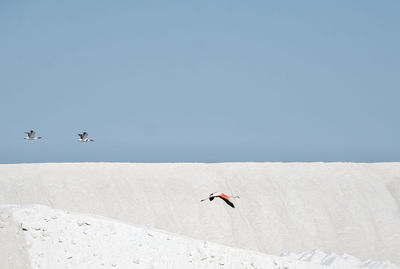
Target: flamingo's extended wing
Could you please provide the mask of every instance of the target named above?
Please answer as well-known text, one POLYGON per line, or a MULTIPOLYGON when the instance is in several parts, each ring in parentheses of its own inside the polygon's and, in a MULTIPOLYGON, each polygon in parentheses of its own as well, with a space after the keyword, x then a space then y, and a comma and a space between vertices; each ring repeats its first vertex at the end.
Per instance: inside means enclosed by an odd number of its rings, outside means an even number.
POLYGON ((233 208, 235 208, 234 204, 231 202, 230 197, 224 194, 221 194, 219 197, 224 200, 227 204, 233 208))

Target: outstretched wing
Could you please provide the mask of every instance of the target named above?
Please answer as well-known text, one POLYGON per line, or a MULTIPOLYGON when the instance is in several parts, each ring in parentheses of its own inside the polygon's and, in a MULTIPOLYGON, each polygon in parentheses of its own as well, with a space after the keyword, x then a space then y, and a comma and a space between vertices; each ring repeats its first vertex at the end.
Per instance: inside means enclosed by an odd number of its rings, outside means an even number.
POLYGON ((34 138, 35 136, 35 131, 31 130, 28 134, 27 132, 29 138, 34 138))
POLYGON ((88 134, 85 132, 84 131, 81 137, 82 140, 84 140, 88 138, 88 134))
POLYGON ((219 195, 221 196, 217 196, 224 200, 227 204, 233 208, 235 208, 234 204, 231 202, 229 196, 228 196, 224 194, 219 195))

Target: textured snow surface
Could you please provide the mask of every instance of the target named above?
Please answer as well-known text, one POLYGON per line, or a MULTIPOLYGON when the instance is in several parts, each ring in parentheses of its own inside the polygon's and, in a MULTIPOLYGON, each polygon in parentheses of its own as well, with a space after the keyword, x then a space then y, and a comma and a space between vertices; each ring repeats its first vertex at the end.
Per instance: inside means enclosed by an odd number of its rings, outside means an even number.
POLYGON ((95 163, 55 164, 32 164, 0 165, 0 204, 41 204, 64 210, 99 215, 133 224, 156 228, 202 240, 277 255, 283 252, 300 253, 314 248, 327 253, 347 253, 360 259, 387 260, 400 265, 400 163, 363 164, 351 163, 237 163, 203 164, 197 163, 175 164, 95 163), (221 199, 199 203, 200 199, 204 198, 214 191, 240 195, 240 199, 235 200, 236 209, 229 208, 221 199))
POLYGON ((360 260, 352 256, 347 254, 325 253, 321 251, 316 250, 304 251, 306 252, 296 254, 294 253, 285 253, 281 254, 281 257, 287 257, 286 261, 302 261, 309 262, 315 264, 323 265, 340 268, 347 268, 351 267, 358 268, 372 268, 376 269, 381 268, 400 268, 387 261, 386 262, 369 260, 371 259, 360 260))
MULTIPOLYGON (((329 267, 319 264, 319 258, 315 259, 316 252, 310 255, 283 257, 272 256, 247 250, 236 249, 204 241, 196 240, 161 231, 143 227, 134 226, 104 218, 70 213, 52 209, 44 206, 35 205, 28 207, 7 207, 0 209, 0 219, 3 229, 8 229, 7 234, 13 233, 17 236, 24 239, 22 245, 28 257, 25 267, 14 267, 13 262, 8 259, 9 263, 1 268, 10 269, 30 268, 35 269, 55 269, 74 268, 78 269, 115 268, 237 268, 295 269, 354 268, 376 268, 399 269, 388 263, 380 263, 378 267, 363 266, 360 262, 353 258, 351 263, 331 261, 325 262, 329 267), (11 222, 18 228, 13 230, 13 225, 6 225, 11 222)), ((0 259, 7 260, 3 246, 3 250, 0 254, 0 259)))

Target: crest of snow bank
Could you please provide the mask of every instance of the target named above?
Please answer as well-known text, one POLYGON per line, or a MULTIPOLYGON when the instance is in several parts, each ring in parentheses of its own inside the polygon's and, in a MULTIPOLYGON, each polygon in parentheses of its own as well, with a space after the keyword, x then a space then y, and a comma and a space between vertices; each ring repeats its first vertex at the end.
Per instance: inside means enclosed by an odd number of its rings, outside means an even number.
MULTIPOLYGON (((28 207, 6 207, 0 208, 0 229, 10 228, 6 223, 12 220, 17 229, 12 230, 24 239, 24 248, 29 258, 27 262, 32 269, 55 269, 74 268, 78 269, 115 268, 215 268, 235 268, 296 269, 351 268, 398 268, 393 265, 382 263, 375 267, 352 261, 351 263, 333 261, 329 263, 321 264, 320 259, 316 258, 321 252, 314 252, 313 257, 306 262, 304 257, 292 255, 285 257, 279 257, 251 251, 232 248, 205 241, 196 240, 170 233, 144 227, 134 226, 100 217, 75 214, 52 209, 44 206, 35 205, 28 207)), ((3 251, 10 242, 0 238, 3 251)), ((18 269, 23 267, 14 267, 11 260, 5 269, 18 269)), ((9 257, 1 257, 7 252, 1 251, 0 260, 7 260, 9 257)), ((1 234, 9 234, 11 230, 1 234)))
POLYGON ((303 261, 321 265, 332 266, 336 268, 347 268, 351 267, 358 268, 372 268, 376 269, 381 268, 399 268, 388 261, 384 262, 378 261, 374 261, 369 259, 363 260, 358 259, 352 256, 347 254, 325 253, 321 251, 317 250, 311 250, 300 253, 289 253, 289 252, 281 254, 281 257, 287 258, 287 261, 303 261))

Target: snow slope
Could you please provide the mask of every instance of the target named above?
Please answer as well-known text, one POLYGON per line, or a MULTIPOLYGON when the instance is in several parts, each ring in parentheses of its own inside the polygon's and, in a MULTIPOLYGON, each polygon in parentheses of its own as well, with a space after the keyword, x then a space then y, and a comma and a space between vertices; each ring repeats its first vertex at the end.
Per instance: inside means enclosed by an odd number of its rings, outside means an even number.
POLYGON ((306 252, 296 254, 294 253, 287 253, 281 254, 281 256, 287 258, 286 261, 302 261, 309 262, 315 265, 316 264, 330 266, 330 267, 347 268, 351 267, 358 268, 375 268, 373 269, 382 268, 400 268, 393 265, 388 262, 377 261, 369 260, 371 259, 360 260, 350 255, 346 254, 326 253, 316 250, 304 251, 306 252))
MULTIPOLYGON (((299 269, 371 268, 400 269, 388 263, 381 263, 379 267, 363 266, 359 261, 352 264, 330 262, 329 267, 313 262, 301 262, 298 257, 277 257, 251 251, 231 248, 204 241, 196 240, 148 228, 133 226, 103 218, 69 213, 42 206, 33 206, 29 207, 8 207, 0 209, 0 222, 5 230, 1 235, 12 234, 20 239, 21 245, 24 250, 26 267, 32 269, 62 269, 67 268, 86 269, 107 268, 123 269, 136 268, 230 268, 299 269)), ((14 261, 6 256, 7 250, 7 244, 2 244, 0 254, 0 265, 5 269, 20 269, 25 267, 14 266, 14 261)), ((4 238, 0 237, 2 243, 4 238)))
POLYGON ((204 164, 195 163, 179 164, 92 163, 55 164, 32 164, 0 165, 0 204, 43 204, 59 209, 100 215, 134 224, 142 225, 230 246, 255 250, 278 255, 283 252, 300 252, 316 249, 326 252, 347 253, 362 259, 387 260, 400 264, 400 163, 365 164, 345 163, 238 163, 204 164), (219 199, 202 203, 198 201, 214 191, 240 195, 241 199, 235 201, 236 208, 232 209, 219 199))

